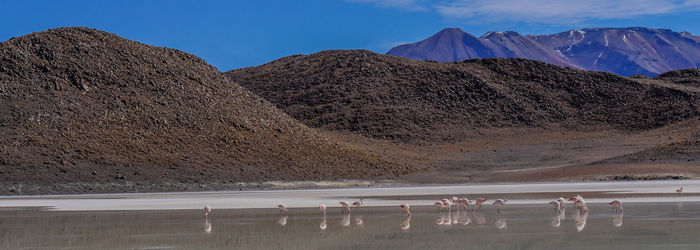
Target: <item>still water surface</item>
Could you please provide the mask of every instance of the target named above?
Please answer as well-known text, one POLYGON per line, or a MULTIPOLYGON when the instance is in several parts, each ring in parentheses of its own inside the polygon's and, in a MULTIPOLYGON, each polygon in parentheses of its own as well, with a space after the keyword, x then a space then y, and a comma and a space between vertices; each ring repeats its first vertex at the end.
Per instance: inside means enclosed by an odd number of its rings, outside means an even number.
POLYGON ((207 221, 200 210, 140 211, 51 211, 21 208, 0 208, 0 248, 6 249, 398 249, 700 249, 700 203, 625 203, 625 215, 614 214, 605 204, 591 204, 588 216, 577 216, 571 205, 561 220, 548 205, 509 205, 498 214, 493 208, 485 206, 481 212, 439 213, 432 207, 425 206, 412 208, 413 214, 410 218, 402 215, 398 207, 366 207, 347 216, 341 216, 339 208, 329 207, 325 221, 319 210, 308 208, 291 209, 288 217, 281 216, 275 209, 247 209, 215 210, 207 221))

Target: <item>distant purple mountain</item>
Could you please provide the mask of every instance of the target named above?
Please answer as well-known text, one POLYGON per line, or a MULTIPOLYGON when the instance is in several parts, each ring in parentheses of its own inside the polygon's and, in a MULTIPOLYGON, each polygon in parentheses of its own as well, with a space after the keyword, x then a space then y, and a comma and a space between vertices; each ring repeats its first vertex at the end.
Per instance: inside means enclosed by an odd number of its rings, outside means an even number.
POLYGON ((605 71, 627 76, 638 74, 654 76, 667 71, 688 68, 697 68, 700 64, 700 37, 687 32, 674 32, 670 30, 633 27, 635 28, 594 28, 570 31, 549 35, 531 35, 523 36, 515 32, 488 32, 480 37, 476 37, 457 28, 447 28, 420 42, 402 45, 392 48, 386 54, 421 60, 433 60, 441 62, 461 61, 466 59, 496 57, 516 57, 537 60, 557 65, 589 70, 605 71))

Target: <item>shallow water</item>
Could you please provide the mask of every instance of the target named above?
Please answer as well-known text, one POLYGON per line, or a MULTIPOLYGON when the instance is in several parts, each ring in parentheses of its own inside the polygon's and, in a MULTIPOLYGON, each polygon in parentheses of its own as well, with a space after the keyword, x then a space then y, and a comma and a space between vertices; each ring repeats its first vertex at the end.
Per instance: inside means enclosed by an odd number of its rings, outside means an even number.
POLYGON ((367 207, 342 217, 338 208, 329 208, 326 222, 317 208, 292 208, 286 219, 273 209, 252 209, 214 210, 207 221, 200 210, 136 211, 49 211, 38 209, 0 208, 0 249, 198 249, 444 249, 581 249, 700 249, 700 203, 626 203, 623 217, 611 212, 608 206, 601 204, 591 204, 589 214, 576 220, 576 211, 569 205, 564 218, 557 221, 554 211, 546 205, 509 205, 499 213, 491 207, 485 206, 481 212, 439 213, 430 206, 412 207, 413 215, 409 218, 402 215, 398 207, 367 207))

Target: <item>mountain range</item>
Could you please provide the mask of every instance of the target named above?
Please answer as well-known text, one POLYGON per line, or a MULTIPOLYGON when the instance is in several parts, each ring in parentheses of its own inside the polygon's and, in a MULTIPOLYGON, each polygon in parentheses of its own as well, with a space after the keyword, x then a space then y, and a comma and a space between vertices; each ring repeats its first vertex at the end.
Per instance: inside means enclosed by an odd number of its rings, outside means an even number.
POLYGON ((590 28, 547 35, 522 35, 514 31, 500 32, 488 32, 478 38, 458 28, 447 28, 422 41, 398 46, 390 49, 386 54, 420 60, 432 60, 440 62, 450 62, 470 59, 500 57, 507 58, 513 57, 530 59, 573 68, 609 72, 625 76, 637 75, 654 76, 667 71, 700 67, 700 37, 687 32, 676 32, 666 29, 655 29, 639 27, 629 28, 590 28))

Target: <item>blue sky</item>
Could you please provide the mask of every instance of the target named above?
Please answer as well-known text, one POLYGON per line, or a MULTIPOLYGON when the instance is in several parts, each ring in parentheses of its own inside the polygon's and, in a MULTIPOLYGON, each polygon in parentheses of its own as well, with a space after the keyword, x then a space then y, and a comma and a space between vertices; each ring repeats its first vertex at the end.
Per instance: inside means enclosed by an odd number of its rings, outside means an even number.
POLYGON ((152 45, 174 48, 195 54, 223 71, 262 64, 284 56, 312 53, 328 49, 367 49, 381 53, 398 44, 422 40, 446 27, 457 27, 478 36, 488 31, 514 30, 522 34, 546 34, 587 27, 617 27, 640 26, 669 29, 700 34, 700 0, 589 0, 585 1, 563 0, 559 1, 535 0, 329 0, 294 1, 167 1, 161 0, 139 1, 15 1, 0 0, 0 41, 37 31, 66 26, 87 26, 114 33, 125 38, 152 45))

